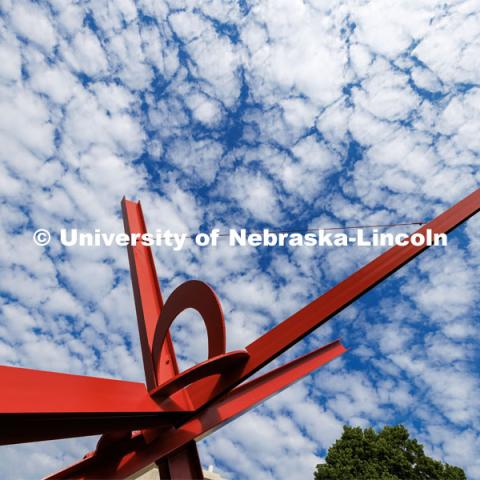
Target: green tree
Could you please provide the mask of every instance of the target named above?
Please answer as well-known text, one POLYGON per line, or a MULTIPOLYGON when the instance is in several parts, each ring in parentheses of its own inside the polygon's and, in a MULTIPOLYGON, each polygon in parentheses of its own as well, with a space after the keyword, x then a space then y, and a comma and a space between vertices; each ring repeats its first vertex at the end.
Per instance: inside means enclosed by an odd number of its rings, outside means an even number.
POLYGON ((326 463, 317 465, 314 475, 314 480, 466 480, 466 475, 461 468, 442 463, 425 455, 422 445, 409 437, 409 433, 403 425, 391 427, 387 426, 378 433, 370 427, 364 430, 359 427, 351 427, 345 426, 342 436, 331 446, 326 457, 326 463))

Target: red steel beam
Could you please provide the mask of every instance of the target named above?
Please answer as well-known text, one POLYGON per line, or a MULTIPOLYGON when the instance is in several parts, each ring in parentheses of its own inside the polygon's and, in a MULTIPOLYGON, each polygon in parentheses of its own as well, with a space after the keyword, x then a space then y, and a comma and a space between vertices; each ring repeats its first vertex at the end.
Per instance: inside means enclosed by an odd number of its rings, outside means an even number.
POLYGON ((193 440, 186 443, 182 448, 160 460, 155 461, 158 467, 161 480, 199 480, 204 478, 200 459, 195 441, 193 440))
MULTIPOLYGON (((394 246, 345 279, 327 292, 263 335, 246 347, 251 356, 245 370, 250 371, 260 368, 296 343, 305 336, 348 306, 361 296, 391 275, 429 247, 427 245, 419 246, 409 244, 405 246, 394 246)), ((448 233, 477 213, 480 209, 480 188, 472 193, 425 225, 412 234, 420 233, 426 235, 427 230, 431 230, 433 234, 448 233)))
MULTIPOLYGON (((158 328, 162 329, 163 324, 158 324, 164 305, 159 284, 152 252, 150 247, 144 245, 139 241, 135 245, 129 244, 127 248, 139 330, 146 381, 149 390, 170 381, 179 374, 179 370, 173 343, 168 327, 164 333, 161 350, 153 355, 154 349, 155 332, 158 328)), ((167 478, 176 479, 185 476, 191 478, 203 478, 196 444, 192 443, 189 447, 180 452, 173 458, 166 458, 158 463, 167 478)), ((134 233, 139 237, 147 232, 144 218, 140 202, 136 203, 128 200, 124 197, 122 201, 122 209, 125 231, 131 238, 134 233)), ((183 404, 186 410, 192 406, 187 392, 183 389, 176 394, 176 404, 183 404)), ((172 402, 167 398, 167 404, 172 402)), ((105 438, 105 444, 110 441, 105 438)))
POLYGON ((0 383, 2 387, 0 398, 0 445, 91 435, 114 431, 165 426, 184 418, 187 412, 173 403, 159 405, 148 393, 143 383, 34 370, 16 367, 0 366, 0 383))
MULTIPOLYGON (((263 335, 246 347, 250 357, 240 374, 226 375, 220 378, 207 378, 187 388, 194 409, 206 404, 236 386, 273 360, 304 337, 344 309, 357 299, 395 272, 429 247, 427 245, 419 246, 409 244, 405 246, 394 246, 351 275, 331 289, 263 335)), ((415 233, 424 233, 429 229, 434 233, 448 233, 477 213, 480 209, 480 188, 472 193, 419 229, 415 233)))
POLYGON ((77 414, 110 413, 114 414, 127 413, 178 413, 186 410, 171 403, 164 403, 160 406, 148 393, 145 384, 135 382, 61 373, 6 366, 0 366, 0 382, 1 386, 0 401, 0 414, 77 414))
MULTIPOLYGON (((138 241, 135 245, 131 245, 127 247, 134 295, 146 382, 149 390, 177 375, 179 371, 173 344, 169 332, 161 352, 162 378, 157 380, 152 356, 154 336, 160 314, 163 307, 163 302, 151 248, 138 241)), ((140 202, 136 203, 122 198, 122 209, 125 231, 129 235, 141 235, 147 233, 145 222, 140 202)))
POLYGON ((160 458, 170 457, 175 458, 176 454, 193 441, 198 440, 236 418, 335 358, 343 354, 347 349, 337 340, 271 371, 235 389, 231 392, 194 416, 177 429, 166 431, 144 442, 138 437, 130 439, 132 450, 115 456, 115 452, 110 451, 105 454, 89 455, 83 460, 67 468, 48 477, 49 480, 58 479, 107 479, 126 478, 145 467, 155 462, 160 458))

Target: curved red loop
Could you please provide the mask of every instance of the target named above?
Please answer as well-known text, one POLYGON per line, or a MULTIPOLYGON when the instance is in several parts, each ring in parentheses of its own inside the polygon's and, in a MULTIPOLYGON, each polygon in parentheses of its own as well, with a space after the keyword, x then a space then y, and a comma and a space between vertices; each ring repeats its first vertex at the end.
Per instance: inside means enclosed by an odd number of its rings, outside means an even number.
POLYGON ((150 396, 158 400, 169 396, 181 389, 205 377, 217 374, 222 374, 236 369, 244 365, 251 355, 244 350, 237 350, 214 357, 208 359, 180 373, 176 376, 170 379, 149 392, 150 396))
POLYGON ((207 329, 208 343, 208 359, 226 353, 226 333, 223 312, 219 299, 211 287, 205 283, 197 280, 191 280, 182 284, 175 289, 169 297, 162 309, 154 333, 152 348, 152 353, 154 368, 158 378, 160 378, 159 371, 161 365, 159 365, 161 351, 167 335, 168 330, 175 319, 179 314, 188 308, 193 308, 201 315, 207 329))

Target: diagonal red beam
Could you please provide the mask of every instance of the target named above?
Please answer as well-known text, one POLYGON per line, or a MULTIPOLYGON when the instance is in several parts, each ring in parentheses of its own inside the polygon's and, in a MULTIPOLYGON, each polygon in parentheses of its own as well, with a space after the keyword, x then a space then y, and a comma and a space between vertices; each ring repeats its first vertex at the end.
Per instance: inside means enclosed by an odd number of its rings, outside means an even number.
MULTIPOLYGON (((345 348, 339 341, 335 341, 269 372, 254 380, 238 387, 228 394, 194 416, 177 429, 162 433, 145 443, 138 437, 130 439, 131 450, 115 456, 114 450, 89 456, 85 459, 49 477, 49 480, 71 478, 94 479, 103 479, 126 478, 143 468, 153 463, 159 458, 170 457, 194 440, 200 439, 259 404, 345 352, 345 348)), ((129 448, 124 446, 125 450, 129 448)))
MULTIPOLYGON (((330 290, 263 335, 246 347, 250 357, 240 374, 227 375, 220 378, 207 378, 189 387, 188 392, 194 408, 198 408, 234 387, 266 365, 303 338, 331 318, 425 250, 429 247, 409 245, 403 246, 394 246, 345 279, 330 290)), ((480 210, 480 188, 472 193, 415 232, 424 234, 429 228, 434 233, 448 233, 474 215, 480 210)))
MULTIPOLYGON (((427 245, 419 246, 409 244, 405 246, 394 246, 345 279, 327 292, 263 335, 246 347, 251 356, 245 370, 258 369, 289 348, 322 324, 344 309, 364 294, 391 275, 429 247, 427 245)), ((433 234, 448 233, 477 213, 480 209, 480 189, 479 188, 458 203, 429 222, 412 234, 419 233, 425 235, 427 231, 431 230, 433 234)))

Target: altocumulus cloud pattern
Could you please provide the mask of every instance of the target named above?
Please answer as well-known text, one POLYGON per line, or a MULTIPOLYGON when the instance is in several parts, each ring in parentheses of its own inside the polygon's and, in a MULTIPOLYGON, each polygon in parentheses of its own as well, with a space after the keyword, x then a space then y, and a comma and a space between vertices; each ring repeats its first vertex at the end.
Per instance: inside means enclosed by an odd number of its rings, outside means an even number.
MULTIPOLYGON (((34 245, 30 236, 37 227, 58 231, 65 225, 87 230, 122 231, 119 204, 122 195, 142 200, 149 227, 189 233, 212 228, 288 228, 419 221, 429 219, 477 187, 480 179, 480 7, 477 1, 297 1, 195 1, 125 0, 88 2, 3 0, 0 5, 0 178, 1 190, 0 363, 12 365, 137 380, 143 377, 125 248, 64 248, 55 239, 46 250, 34 245)), ((480 218, 475 218, 449 237, 449 248, 433 248, 307 339, 295 353, 339 336, 353 349, 346 356, 200 443, 202 458, 228 477, 239 479, 307 479, 345 423, 377 427, 402 421, 436 458, 464 467, 470 478, 480 478, 479 294, 480 218)), ((220 295, 225 311, 230 349, 242 346, 378 254, 380 248, 309 249, 200 248, 194 245, 179 252, 155 248, 161 285, 166 294, 187 278, 199 278, 211 284, 220 295)), ((73 461, 95 445, 94 437, 0 448, 0 478, 18 478, 18 464, 26 478, 37 478, 73 461)), ((186 314, 176 324, 174 337, 185 367, 207 356, 202 324, 186 314)))

